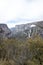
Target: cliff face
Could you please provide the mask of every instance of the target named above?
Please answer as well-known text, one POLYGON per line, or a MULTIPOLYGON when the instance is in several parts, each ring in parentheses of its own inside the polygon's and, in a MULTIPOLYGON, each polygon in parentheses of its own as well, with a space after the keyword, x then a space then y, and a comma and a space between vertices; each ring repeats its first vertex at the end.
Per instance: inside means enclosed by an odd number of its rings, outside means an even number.
POLYGON ((11 36, 11 32, 9 28, 8 28, 6 24, 0 24, 0 37, 7 38, 11 36))
POLYGON ((26 37, 31 37, 36 34, 38 34, 43 37, 43 21, 38 21, 40 22, 30 23, 26 24, 18 25, 15 26, 15 32, 13 28, 13 33, 17 34, 16 37, 17 35, 21 36, 19 35, 24 35, 25 33, 26 37), (19 33, 21 32, 21 34, 18 34, 19 33))
POLYGON ((43 37, 43 21, 39 21, 39 22, 35 23, 36 26, 35 26, 35 29, 33 29, 33 33, 35 33, 32 35, 37 34, 40 35, 41 37, 43 37), (34 31, 35 30, 35 31, 34 31))

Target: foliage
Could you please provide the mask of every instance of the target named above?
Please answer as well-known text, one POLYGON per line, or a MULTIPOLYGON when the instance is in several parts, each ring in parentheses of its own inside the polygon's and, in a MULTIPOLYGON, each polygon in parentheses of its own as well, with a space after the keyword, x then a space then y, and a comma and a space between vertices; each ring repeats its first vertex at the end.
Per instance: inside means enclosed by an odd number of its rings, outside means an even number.
POLYGON ((24 41, 16 39, 1 39, 0 37, 0 65, 43 65, 43 38, 42 38, 38 36, 34 37, 36 38, 31 38, 24 41))

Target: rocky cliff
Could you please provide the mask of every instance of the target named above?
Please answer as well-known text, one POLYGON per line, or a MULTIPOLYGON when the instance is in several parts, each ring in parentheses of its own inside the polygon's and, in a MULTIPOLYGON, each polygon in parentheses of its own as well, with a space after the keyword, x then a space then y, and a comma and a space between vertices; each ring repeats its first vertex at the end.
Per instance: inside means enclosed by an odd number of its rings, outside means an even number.
POLYGON ((26 24, 16 25, 14 29, 13 27, 13 34, 15 34, 17 38, 18 37, 20 37, 18 36, 22 37, 20 36, 25 35, 25 37, 31 37, 36 34, 38 34, 43 37, 43 21, 37 21, 39 22, 30 23, 26 24), (21 33, 21 34, 20 35, 20 33, 21 33))
POLYGON ((11 35, 11 30, 8 28, 6 24, 0 24, 0 37, 7 38, 11 37, 12 33, 11 35))

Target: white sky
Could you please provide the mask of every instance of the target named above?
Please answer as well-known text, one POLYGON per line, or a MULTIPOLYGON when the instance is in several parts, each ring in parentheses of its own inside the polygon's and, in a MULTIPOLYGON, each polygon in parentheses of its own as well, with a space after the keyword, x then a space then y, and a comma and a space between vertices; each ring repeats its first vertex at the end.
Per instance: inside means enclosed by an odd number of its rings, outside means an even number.
POLYGON ((10 29, 10 27, 13 27, 17 24, 19 24, 31 22, 36 21, 43 20, 43 0, 0 0, 0 23, 6 23, 10 29))

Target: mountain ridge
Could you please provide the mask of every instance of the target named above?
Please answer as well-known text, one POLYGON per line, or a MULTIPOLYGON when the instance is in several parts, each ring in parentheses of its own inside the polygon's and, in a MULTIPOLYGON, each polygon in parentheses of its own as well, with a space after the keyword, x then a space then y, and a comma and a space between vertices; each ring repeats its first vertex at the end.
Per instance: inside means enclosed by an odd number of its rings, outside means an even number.
MULTIPOLYGON (((13 35, 14 34, 17 36, 16 34, 20 33, 21 31, 23 35, 24 34, 25 34, 29 37, 33 36, 34 34, 38 34, 43 36, 43 21, 36 21, 38 22, 29 23, 25 24, 17 25, 14 27, 12 33, 13 31, 13 35), (32 25, 36 25, 34 26, 32 28, 32 25), (32 31, 33 31, 33 32, 32 33, 32 31)), ((17 35, 19 36, 21 34, 17 35)))
POLYGON ((28 38, 32 37, 37 34, 38 34, 43 37, 43 21, 37 21, 39 22, 29 23, 25 24, 17 25, 13 28, 9 29, 11 28, 8 28, 7 24, 0 24, 0 37, 7 38, 16 38, 14 37, 19 38, 27 38, 28 36, 28 38))

